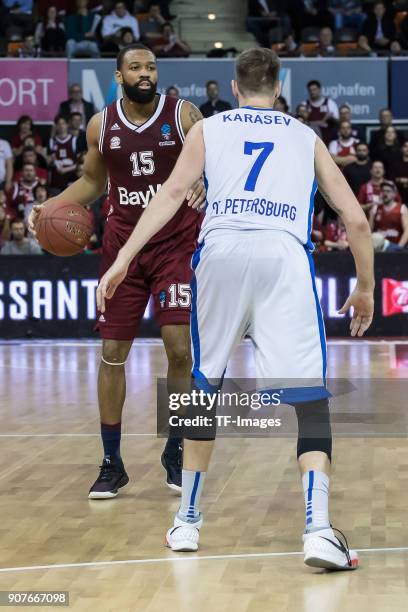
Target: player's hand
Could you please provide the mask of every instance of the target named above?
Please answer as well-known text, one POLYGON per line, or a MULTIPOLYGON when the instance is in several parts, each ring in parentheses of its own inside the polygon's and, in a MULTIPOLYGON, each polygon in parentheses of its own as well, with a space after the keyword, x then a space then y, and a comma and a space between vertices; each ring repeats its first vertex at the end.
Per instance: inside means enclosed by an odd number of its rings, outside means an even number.
POLYGON ((354 337, 356 336, 361 337, 370 326, 373 318, 374 304, 373 291, 361 291, 357 286, 346 301, 342 308, 339 310, 339 314, 344 314, 351 308, 353 308, 352 320, 350 324, 351 336, 354 337))
POLYGON ((36 235, 35 226, 38 221, 41 211, 44 207, 44 203, 39 205, 34 205, 29 215, 27 223, 29 232, 35 237, 36 237, 36 235))
POLYGON ((97 304, 98 309, 101 313, 105 313, 105 300, 112 298, 118 286, 122 283, 126 276, 128 271, 129 263, 128 261, 123 259, 119 254, 117 258, 113 264, 103 276, 100 281, 96 292, 97 304))
POLYGON ((204 183, 201 179, 187 192, 186 198, 189 206, 194 209, 201 210, 201 209, 205 203, 206 199, 206 191, 204 183))

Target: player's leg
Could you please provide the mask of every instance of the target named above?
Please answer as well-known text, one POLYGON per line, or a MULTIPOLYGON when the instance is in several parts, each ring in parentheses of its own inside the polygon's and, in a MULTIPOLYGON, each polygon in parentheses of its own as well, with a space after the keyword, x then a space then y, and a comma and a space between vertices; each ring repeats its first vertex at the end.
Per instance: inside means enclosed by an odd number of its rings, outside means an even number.
MULTIPOLYGON (((190 342, 190 324, 170 325, 161 326, 161 333, 168 361, 167 380, 167 386, 168 394, 189 392, 190 388, 191 370, 192 366, 190 342)), ((166 469, 167 475, 166 481, 168 486, 174 490, 181 491, 182 466, 182 438, 173 437, 169 437, 161 457, 162 465, 166 469)))
MULTIPOLYGON (((98 313, 98 322, 97 327, 103 340, 102 351, 98 379, 98 393, 101 428, 101 438, 103 449, 103 458, 99 476, 91 488, 89 494, 89 499, 105 499, 117 496, 119 488, 123 487, 129 481, 122 459, 120 449, 122 413, 126 392, 125 364, 141 319, 145 311, 150 296, 149 289, 145 284, 136 258, 131 264, 128 275, 118 288, 112 299, 107 300, 104 314, 98 313)), ((102 259, 101 274, 110 266, 120 246, 109 233, 104 239, 104 250, 102 259)))
POLYGON ((268 236, 259 236, 259 250, 269 257, 268 263, 254 267, 253 276, 257 281, 254 291, 257 297, 251 331, 256 346, 255 357, 258 377, 265 388, 278 386, 285 380, 284 388, 290 387, 291 404, 295 404, 299 430, 297 454, 302 477, 306 510, 306 527, 304 536, 305 562, 320 567, 331 567, 335 569, 353 569, 356 565, 358 556, 339 541, 331 528, 328 510, 329 492, 329 480, 332 442, 329 411, 329 401, 325 392, 326 362, 326 347, 323 320, 315 286, 313 262, 302 246, 289 236, 278 234, 273 241, 268 242, 268 236), (316 558, 315 551, 321 551, 316 558))
MULTIPOLYGON (((242 264, 243 252, 237 252, 237 242, 235 236, 217 241, 209 240, 197 250, 193 258, 194 277, 191 284, 192 298, 191 333, 193 359, 193 383, 198 389, 215 389, 222 381, 230 354, 242 337, 247 323, 250 295, 247 290, 248 281, 245 268, 242 264)), ((166 539, 167 545, 176 551, 195 551, 198 547, 199 533, 203 520, 200 510, 200 500, 213 447, 214 438, 200 439, 184 439, 182 482, 182 499, 172 527, 167 533, 166 539)))

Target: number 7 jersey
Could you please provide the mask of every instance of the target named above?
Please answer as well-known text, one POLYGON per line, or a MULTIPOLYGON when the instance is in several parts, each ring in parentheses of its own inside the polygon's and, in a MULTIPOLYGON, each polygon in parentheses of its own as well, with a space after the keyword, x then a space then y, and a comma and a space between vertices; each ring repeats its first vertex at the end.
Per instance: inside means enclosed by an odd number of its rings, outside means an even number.
POLYGON ((241 107, 203 120, 203 133, 205 145, 205 175, 207 183, 207 205, 200 235, 200 242, 213 230, 280 230, 292 235, 309 248, 313 248, 310 238, 314 196, 317 187, 315 178, 314 155, 316 136, 312 130, 294 118, 281 112, 270 109, 250 107, 241 107))
MULTIPOLYGON (((155 112, 146 122, 139 126, 130 122, 124 112, 122 99, 118 100, 105 108, 103 112, 99 148, 105 162, 108 174, 108 201, 109 205, 108 224, 110 229, 126 239, 137 223, 142 213, 153 197, 170 175, 183 146, 184 136, 181 121, 181 108, 184 101, 159 94, 155 112)), ((197 236, 201 216, 184 203, 182 207, 163 229, 152 238, 149 243, 158 243, 185 232, 189 236, 197 236)))

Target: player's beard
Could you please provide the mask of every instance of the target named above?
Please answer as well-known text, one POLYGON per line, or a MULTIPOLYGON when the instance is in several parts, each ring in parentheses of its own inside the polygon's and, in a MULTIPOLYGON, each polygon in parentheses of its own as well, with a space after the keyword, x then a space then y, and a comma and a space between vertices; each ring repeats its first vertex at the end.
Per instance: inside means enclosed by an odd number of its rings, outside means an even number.
POLYGON ((141 104, 145 104, 149 103, 153 101, 156 94, 157 87, 157 83, 153 83, 149 81, 151 86, 149 89, 141 89, 138 84, 132 85, 124 81, 122 86, 127 97, 132 101, 141 104))

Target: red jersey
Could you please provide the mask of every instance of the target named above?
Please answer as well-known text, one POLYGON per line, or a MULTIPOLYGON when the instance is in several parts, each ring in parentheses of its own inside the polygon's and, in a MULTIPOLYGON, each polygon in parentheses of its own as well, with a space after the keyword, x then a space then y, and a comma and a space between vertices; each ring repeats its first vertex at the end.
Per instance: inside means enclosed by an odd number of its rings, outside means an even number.
POLYGON ((12 188, 9 193, 9 200, 10 208, 9 206, 10 213, 13 218, 17 217, 22 218, 26 216, 25 212, 27 207, 32 205, 34 201, 34 197, 33 192, 37 185, 41 182, 37 179, 34 183, 30 184, 25 183, 21 180, 14 183, 12 188))
POLYGON ((402 235, 403 231, 401 217, 403 210, 403 204, 396 202, 390 207, 380 205, 378 206, 374 216, 374 222, 373 231, 382 233, 390 242, 398 243, 402 235))
MULTIPOLYGON (((132 231, 149 202, 169 176, 180 154, 184 139, 180 117, 181 107, 184 101, 163 95, 159 95, 156 110, 146 122, 139 126, 130 122, 125 115, 121 98, 104 109, 99 145, 99 149, 105 161, 109 178, 108 191, 109 211, 107 221, 109 228, 126 239, 132 231)), ((172 219, 150 240, 148 244, 161 242, 183 232, 190 232, 199 226, 200 216, 184 202, 172 219)))
MULTIPOLYGON (((358 195, 358 200, 360 204, 369 204, 367 203, 377 204, 381 203, 381 188, 379 184, 374 184, 371 180, 361 186, 358 195)), ((400 194, 396 191, 395 198, 397 202, 401 203, 401 198, 400 194)))
POLYGON ((68 184, 76 180, 76 175, 75 170, 65 174, 59 174, 56 169, 74 165, 75 164, 77 149, 77 138, 69 134, 64 138, 60 138, 56 136, 50 139, 49 146, 49 150, 53 160, 51 170, 51 175, 50 184, 52 188, 65 189, 68 184))

